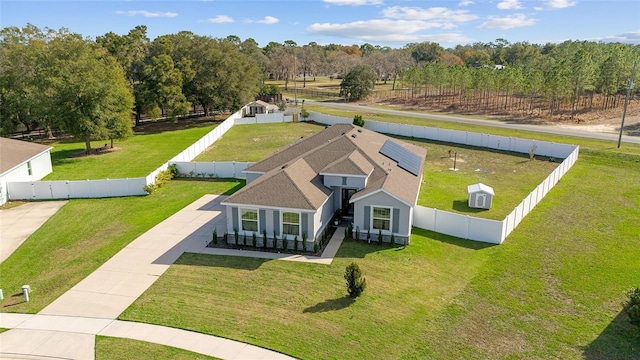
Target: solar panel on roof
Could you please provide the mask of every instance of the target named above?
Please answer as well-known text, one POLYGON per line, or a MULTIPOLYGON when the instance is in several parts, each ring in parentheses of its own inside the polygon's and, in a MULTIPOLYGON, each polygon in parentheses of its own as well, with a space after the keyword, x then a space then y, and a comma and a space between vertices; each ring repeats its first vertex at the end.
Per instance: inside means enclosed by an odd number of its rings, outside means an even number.
POLYGON ((379 152, 383 155, 391 159, 396 162, 399 162, 402 157, 404 150, 401 146, 390 140, 386 140, 379 152))
POLYGON ((398 166, 411 173, 418 177, 422 161, 421 157, 408 150, 396 143, 390 140, 386 140, 379 152, 383 155, 398 163, 398 166))

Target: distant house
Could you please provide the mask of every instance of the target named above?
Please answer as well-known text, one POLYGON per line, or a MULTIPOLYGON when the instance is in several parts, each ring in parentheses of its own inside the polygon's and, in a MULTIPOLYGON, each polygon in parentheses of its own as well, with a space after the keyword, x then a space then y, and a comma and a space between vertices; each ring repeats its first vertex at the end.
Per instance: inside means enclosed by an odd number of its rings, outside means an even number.
POLYGON ((286 236, 290 239, 307 237, 306 249, 313 249, 313 241, 329 224, 336 209, 341 209, 344 216, 351 217, 362 239, 370 232, 373 239, 381 232, 386 240, 393 234, 397 241, 402 241, 410 236, 414 209, 422 180, 426 150, 350 124, 338 124, 299 140, 245 169, 247 184, 244 188, 227 198, 222 204, 226 206, 228 232, 261 236, 266 231, 268 238, 286 236))
POLYGON ((33 143, 5 138, 0 137, 0 205, 5 203, 8 199, 7 188, 7 182, 36 181, 41 179, 52 171, 52 166, 50 154, 51 147, 33 143))
POLYGON ((242 110, 242 117, 254 117, 259 114, 268 114, 273 113, 278 111, 278 106, 274 104, 270 104, 261 100, 257 100, 250 103, 245 106, 242 110))
POLYGON ((493 188, 481 183, 470 185, 468 187, 469 200, 468 198, 468 207, 473 208, 490 209, 491 207, 493 198, 495 195, 493 188))

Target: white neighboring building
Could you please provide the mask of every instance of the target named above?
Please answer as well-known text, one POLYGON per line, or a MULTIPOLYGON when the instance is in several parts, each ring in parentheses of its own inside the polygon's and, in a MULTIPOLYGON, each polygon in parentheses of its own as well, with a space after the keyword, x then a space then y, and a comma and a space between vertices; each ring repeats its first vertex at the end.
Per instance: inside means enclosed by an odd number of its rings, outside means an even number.
POLYGON ((7 185, 8 182, 36 181, 41 179, 52 172, 52 165, 50 153, 51 147, 43 145, 0 137, 0 205, 2 205, 8 200, 7 185))

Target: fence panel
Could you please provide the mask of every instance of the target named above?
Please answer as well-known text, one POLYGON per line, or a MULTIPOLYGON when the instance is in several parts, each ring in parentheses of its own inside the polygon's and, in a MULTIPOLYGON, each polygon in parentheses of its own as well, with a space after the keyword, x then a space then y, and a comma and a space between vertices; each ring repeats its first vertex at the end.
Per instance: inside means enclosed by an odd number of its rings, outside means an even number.
POLYGON ((33 182, 33 185, 34 199, 52 199, 51 188, 50 183, 46 181, 45 182, 37 181, 38 182, 33 182))
POLYGON ((467 132, 463 131, 453 130, 451 130, 451 142, 459 144, 467 144, 467 132))
POLYGON ((432 208, 428 208, 421 206, 417 205, 414 207, 413 220, 413 226, 424 229, 432 231, 436 230, 435 229, 435 216, 436 210, 432 208))
POLYGON ((64 199, 69 197, 69 181, 57 181, 53 182, 53 180, 50 184, 51 194, 51 198, 56 199, 64 199))
POLYGON ((465 215, 461 215, 444 211, 436 210, 435 219, 435 229, 434 231, 445 234, 465 239, 468 238, 468 233, 467 233, 469 221, 469 217, 465 215))
POLYGON ((536 142, 533 140, 516 138, 512 138, 511 141, 511 146, 510 151, 515 152, 527 154, 532 150, 534 150, 534 144, 537 150, 537 147, 536 142))
POLYGON ((496 244, 500 244, 504 240, 503 235, 504 221, 499 221, 479 218, 469 217, 468 228, 468 239, 478 241, 496 244))
POLYGON ((483 147, 483 135, 479 133, 468 132, 467 135, 467 144, 473 146, 479 147, 483 147))
POLYGON ((34 195, 33 188, 33 182, 8 182, 7 185, 8 200, 21 200, 32 199, 34 195))

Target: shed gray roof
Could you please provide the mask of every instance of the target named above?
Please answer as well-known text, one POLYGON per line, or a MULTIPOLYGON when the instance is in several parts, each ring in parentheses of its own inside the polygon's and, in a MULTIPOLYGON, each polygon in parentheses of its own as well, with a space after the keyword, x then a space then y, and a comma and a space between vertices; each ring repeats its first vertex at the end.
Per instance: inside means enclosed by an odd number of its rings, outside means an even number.
POLYGON ((399 145, 419 156, 422 160, 418 177, 413 175, 379 152, 384 143, 390 137, 365 129, 357 128, 350 124, 338 124, 327 128, 320 132, 297 141, 246 169, 246 171, 265 173, 244 188, 227 198, 226 203, 247 204, 275 207, 303 209, 318 209, 332 192, 322 184, 319 173, 332 173, 350 175, 369 175, 366 188, 353 195, 352 200, 364 197, 380 189, 411 205, 416 204, 426 150, 422 148, 397 140, 399 145))
POLYGON ((52 148, 51 147, 39 144, 23 141, 0 137, 0 174, 4 173, 40 154, 52 148))

